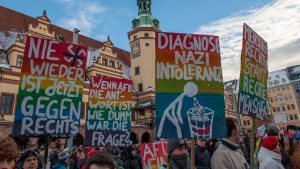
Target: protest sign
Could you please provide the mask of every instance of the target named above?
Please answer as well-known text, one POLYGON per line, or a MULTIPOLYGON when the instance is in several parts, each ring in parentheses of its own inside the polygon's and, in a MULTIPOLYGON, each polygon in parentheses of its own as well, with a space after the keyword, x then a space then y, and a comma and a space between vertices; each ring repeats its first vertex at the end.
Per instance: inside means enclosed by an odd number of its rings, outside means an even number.
POLYGON ((158 141, 156 142, 144 144, 140 144, 140 146, 139 146, 143 164, 143 169, 160 169, 162 165, 166 163, 166 158, 167 148, 167 141, 158 141))
POLYGON ((16 108, 16 112, 13 129, 13 136, 42 136, 46 135, 55 136, 65 136, 71 134, 73 135, 79 132, 79 123, 80 115, 82 112, 82 98, 87 52, 87 48, 79 45, 64 43, 60 43, 56 41, 27 36, 26 40, 23 63, 21 74, 16 108))
POLYGON ((224 91, 219 44, 219 40, 218 36, 204 35, 157 32, 156 35, 156 108, 156 126, 158 138, 200 138, 223 137, 227 133, 223 130, 226 128, 225 122, 224 103, 224 91))
POLYGON ((263 125, 257 128, 257 135, 261 137, 263 137, 264 136, 266 131, 266 127, 263 125))
POLYGON ((120 79, 107 77, 91 76, 90 79, 90 85, 88 107, 86 123, 85 142, 85 146, 105 146, 108 142, 113 146, 127 146, 130 142, 131 119, 132 111, 131 112, 132 104, 132 81, 125 79, 120 79))
POLYGON ((243 31, 243 41, 241 57, 241 62, 240 83, 239 88, 238 111, 241 114, 260 119, 264 119, 266 117, 267 107, 267 91, 268 69, 267 61, 268 59, 268 51, 267 42, 255 32, 246 24, 244 24, 243 31))

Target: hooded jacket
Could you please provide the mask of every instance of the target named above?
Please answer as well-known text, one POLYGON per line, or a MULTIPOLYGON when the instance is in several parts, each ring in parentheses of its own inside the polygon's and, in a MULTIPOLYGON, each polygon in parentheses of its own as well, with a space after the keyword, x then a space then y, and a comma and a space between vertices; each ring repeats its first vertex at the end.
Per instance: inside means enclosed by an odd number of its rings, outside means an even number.
POLYGON ((212 157, 211 164, 212 169, 250 169, 250 167, 245 158, 242 151, 240 150, 238 145, 233 143, 226 139, 224 139, 223 138, 222 143, 219 147, 215 152, 212 157))
POLYGON ((281 163, 281 154, 276 153, 270 150, 263 147, 261 147, 260 151, 259 149, 258 157, 259 165, 259 169, 284 169, 283 165, 281 163))

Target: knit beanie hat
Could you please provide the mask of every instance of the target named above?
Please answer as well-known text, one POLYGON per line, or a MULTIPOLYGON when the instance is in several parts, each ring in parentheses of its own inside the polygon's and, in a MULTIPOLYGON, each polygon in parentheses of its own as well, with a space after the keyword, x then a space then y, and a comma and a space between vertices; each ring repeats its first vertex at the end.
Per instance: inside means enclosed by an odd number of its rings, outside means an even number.
POLYGON ((122 152, 121 151, 120 149, 116 147, 115 149, 114 147, 112 154, 114 155, 118 155, 122 152))
POLYGON ((289 129, 297 131, 297 127, 294 125, 287 125, 286 131, 287 130, 291 130, 289 129))
POLYGON ((279 134, 279 130, 276 125, 271 123, 271 125, 270 123, 267 127, 267 135, 270 136, 278 136, 279 134))
POLYGON ((84 150, 84 151, 87 156, 90 157, 97 153, 98 152, 94 149, 90 147, 89 147, 84 150))
POLYGON ((175 148, 182 146, 186 146, 186 147, 188 146, 186 140, 180 139, 169 139, 168 142, 168 153, 172 152, 175 148))
POLYGON ((269 136, 265 138, 262 143, 262 147, 263 147, 272 151, 277 147, 279 142, 277 137, 275 136, 269 136))
POLYGON ((19 165, 22 166, 23 166, 23 164, 27 158, 32 157, 36 157, 34 158, 38 159, 38 154, 35 152, 31 150, 28 150, 24 151, 21 155, 21 156, 19 160, 19 165))

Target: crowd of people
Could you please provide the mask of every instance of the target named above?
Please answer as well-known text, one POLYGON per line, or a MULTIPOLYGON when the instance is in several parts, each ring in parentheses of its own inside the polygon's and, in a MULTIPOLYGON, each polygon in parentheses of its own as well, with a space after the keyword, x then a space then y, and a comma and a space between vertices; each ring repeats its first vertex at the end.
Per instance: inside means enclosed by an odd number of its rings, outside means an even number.
MULTIPOLYGON (((45 154, 45 149, 31 148, 23 151, 19 151, 18 146, 11 137, 0 138, 0 169, 40 169, 45 168, 50 169, 145 169, 142 163, 138 145, 132 145, 126 148, 122 147, 111 147, 108 143, 104 148, 93 147, 82 148, 82 146, 60 150, 55 142, 51 142, 50 147, 45 154)), ((250 135, 246 130, 240 131, 233 119, 226 119, 227 131, 227 137, 222 139, 198 139, 195 144, 191 144, 187 140, 181 139, 169 139, 167 152, 165 156, 165 163, 159 169, 191 169, 191 146, 194 145, 195 155, 195 169, 250 169, 250 135)), ((299 127, 292 125, 288 125, 285 132, 281 133, 275 125, 271 124, 267 126, 266 135, 256 138, 256 150, 254 156, 254 165, 256 169, 300 169, 300 134, 299 127)))

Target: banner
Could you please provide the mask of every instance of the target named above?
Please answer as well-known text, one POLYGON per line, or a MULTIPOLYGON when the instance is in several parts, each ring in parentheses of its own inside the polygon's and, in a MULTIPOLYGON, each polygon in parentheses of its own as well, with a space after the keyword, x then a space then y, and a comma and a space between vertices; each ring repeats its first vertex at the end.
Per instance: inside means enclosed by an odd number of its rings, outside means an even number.
POLYGON ((130 141, 131 120, 132 112, 131 110, 132 106, 132 80, 111 78, 107 77, 91 76, 90 79, 90 85, 88 106, 86 122, 85 142, 85 146, 105 146, 108 142, 113 146, 125 146, 129 145, 130 141))
POLYGON ((243 41, 241 59, 240 86, 239 87, 238 112, 241 114, 260 119, 264 119, 266 117, 267 107, 267 91, 268 71, 268 67, 267 63, 268 57, 268 51, 267 42, 263 39, 246 24, 244 24, 243 33, 243 41))
POLYGON ((66 136, 70 134, 74 135, 79 132, 80 116, 82 112, 82 97, 86 63, 87 53, 87 48, 82 46, 71 44, 33 37, 28 36, 26 40, 23 63, 22 67, 16 108, 16 112, 13 129, 13 136, 43 136, 47 135, 54 136, 66 136))
POLYGON ((225 113, 224 104, 224 90, 218 37, 209 35, 183 34, 159 32, 156 35, 156 128, 157 138, 201 138, 222 137, 226 135, 225 113))
POLYGON ((166 156, 168 145, 167 146, 167 141, 159 141, 157 142, 150 143, 144 144, 140 144, 140 146, 139 146, 143 164, 143 169, 160 169, 163 164, 166 164, 166 156))

